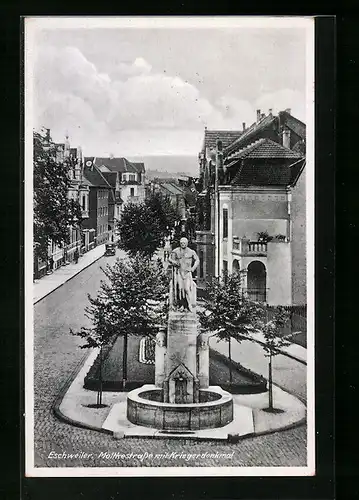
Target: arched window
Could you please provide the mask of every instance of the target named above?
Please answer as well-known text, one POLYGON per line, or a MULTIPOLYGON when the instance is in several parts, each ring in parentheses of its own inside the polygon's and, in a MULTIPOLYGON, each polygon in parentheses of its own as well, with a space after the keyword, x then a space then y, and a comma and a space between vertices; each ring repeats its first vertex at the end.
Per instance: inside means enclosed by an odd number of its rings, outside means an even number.
POLYGON ((239 274, 240 270, 240 268, 239 263, 237 259, 234 259, 232 265, 234 275, 235 274, 239 274))
POLYGON ((266 302, 266 269, 264 264, 260 261, 253 261, 248 265, 247 280, 247 293, 249 298, 256 301, 262 302, 266 302))

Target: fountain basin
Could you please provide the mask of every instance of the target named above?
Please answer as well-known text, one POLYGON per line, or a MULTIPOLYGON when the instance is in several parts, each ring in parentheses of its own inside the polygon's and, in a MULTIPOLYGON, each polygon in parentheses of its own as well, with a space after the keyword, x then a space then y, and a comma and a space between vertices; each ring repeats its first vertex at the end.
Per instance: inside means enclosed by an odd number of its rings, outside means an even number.
POLYGON ((233 421, 233 402, 232 395, 218 386, 211 386, 208 388, 203 388, 199 390, 199 402, 180 404, 163 402, 163 390, 150 383, 128 393, 127 400, 127 417, 130 422, 138 425, 165 430, 196 430, 222 427, 233 421))

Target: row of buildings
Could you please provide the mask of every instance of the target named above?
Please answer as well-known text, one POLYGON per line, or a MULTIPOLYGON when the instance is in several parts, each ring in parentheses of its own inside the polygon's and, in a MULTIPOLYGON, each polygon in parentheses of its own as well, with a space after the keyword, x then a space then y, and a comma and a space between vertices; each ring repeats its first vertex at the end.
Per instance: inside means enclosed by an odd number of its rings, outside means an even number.
POLYGON ((35 262, 35 277, 40 277, 50 271, 67 264, 96 246, 116 239, 116 221, 120 219, 123 205, 128 202, 139 203, 145 199, 145 168, 144 163, 131 162, 124 158, 107 157, 109 158, 84 157, 80 147, 72 148, 67 136, 65 142, 56 145, 57 156, 56 161, 61 162, 66 161, 69 167, 68 173, 70 180, 68 196, 79 203, 81 208, 81 220, 72 220, 69 226, 70 243, 64 247, 59 247, 50 241, 48 252, 48 262, 35 262))
POLYGON ((241 131, 205 130, 203 143, 199 156, 200 175, 197 214, 199 226, 196 235, 196 244, 201 263, 197 275, 199 294, 211 276, 219 276, 224 271, 241 273, 243 286, 250 297, 264 301, 271 305, 305 306, 306 302, 306 192, 305 172, 306 160, 306 125, 293 116, 289 108, 275 116, 270 109, 267 115, 258 110, 255 122, 248 129, 244 123, 241 131))

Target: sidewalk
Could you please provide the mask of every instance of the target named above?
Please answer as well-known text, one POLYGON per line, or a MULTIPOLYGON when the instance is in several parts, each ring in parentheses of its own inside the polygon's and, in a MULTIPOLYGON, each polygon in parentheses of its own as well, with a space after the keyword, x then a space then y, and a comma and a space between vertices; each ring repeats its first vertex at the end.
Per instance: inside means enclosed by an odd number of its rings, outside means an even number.
MULTIPOLYGON (((127 393, 121 392, 103 392, 103 403, 108 406, 98 409, 88 407, 96 401, 96 391, 84 390, 84 378, 98 353, 98 349, 94 349, 61 399, 54 407, 57 417, 69 424, 110 434, 116 439, 130 437, 182 438, 200 440, 216 440, 225 441, 230 440, 232 435, 242 438, 284 430, 292 426, 301 424, 306 419, 306 407, 299 399, 278 387, 274 385, 273 392, 276 408, 281 409, 281 413, 269 413, 265 411, 268 405, 268 393, 233 395, 234 411, 234 418, 232 422, 221 428, 209 429, 180 433, 165 433, 160 430, 133 424, 127 420, 127 393)), ((152 388, 152 384, 147 387, 152 388)))
MULTIPOLYGON (((295 360, 305 364, 307 363, 307 349, 297 344, 292 343, 292 344, 283 347, 279 350, 282 354, 294 359, 295 360)), ((264 343, 263 333, 259 332, 253 335, 257 343, 262 344, 264 343)))
MULTIPOLYGON (((297 344, 293 343, 289 345, 281 348, 280 351, 283 355, 288 357, 305 365, 307 364, 307 349, 297 344)), ((265 344, 264 343, 263 333, 259 332, 255 334, 251 334, 251 339, 254 339, 257 344, 261 345, 265 344)), ((197 308, 203 310, 203 306, 199 300, 197 308)), ((235 342, 232 343, 235 344, 235 342)))
POLYGON ((45 276, 39 280, 36 280, 33 285, 33 304, 35 304, 68 281, 103 256, 105 251, 105 244, 98 246, 81 256, 77 264, 71 263, 66 266, 62 266, 51 274, 45 276))
MULTIPOLYGON (((273 376, 273 382, 284 388, 293 394, 297 395, 306 400, 307 372, 306 365, 288 356, 287 353, 275 355, 272 360, 273 376)), ((231 346, 231 352, 232 360, 239 363, 243 366, 261 375, 267 379, 268 377, 268 359, 265 355, 263 348, 259 342, 247 341, 245 340, 241 342, 232 341, 231 346)), ((228 342, 220 341, 219 343, 215 337, 210 337, 210 347, 215 350, 228 357, 228 342)))

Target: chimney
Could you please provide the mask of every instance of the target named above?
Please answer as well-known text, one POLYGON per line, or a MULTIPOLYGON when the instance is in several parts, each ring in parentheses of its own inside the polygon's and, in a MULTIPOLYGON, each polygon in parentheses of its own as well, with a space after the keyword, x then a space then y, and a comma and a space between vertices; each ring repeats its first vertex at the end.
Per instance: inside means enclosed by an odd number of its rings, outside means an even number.
POLYGON ((246 129, 246 123, 244 122, 242 123, 243 131, 243 133, 246 129))
POLYGON ((261 110, 259 109, 258 108, 256 112, 257 114, 257 123, 259 123, 261 115, 261 110))
POLYGON ((290 129, 289 129, 286 127, 283 128, 282 137, 282 142, 283 146, 289 149, 290 149, 290 136, 291 134, 290 129))
POLYGON ((285 111, 286 112, 291 115, 291 108, 286 108, 285 111))
POLYGON ((270 116, 272 117, 273 113, 273 109, 271 108, 270 107, 268 111, 269 115, 270 116))
POLYGON ((261 120, 265 117, 265 113, 262 113, 261 116, 261 120))

